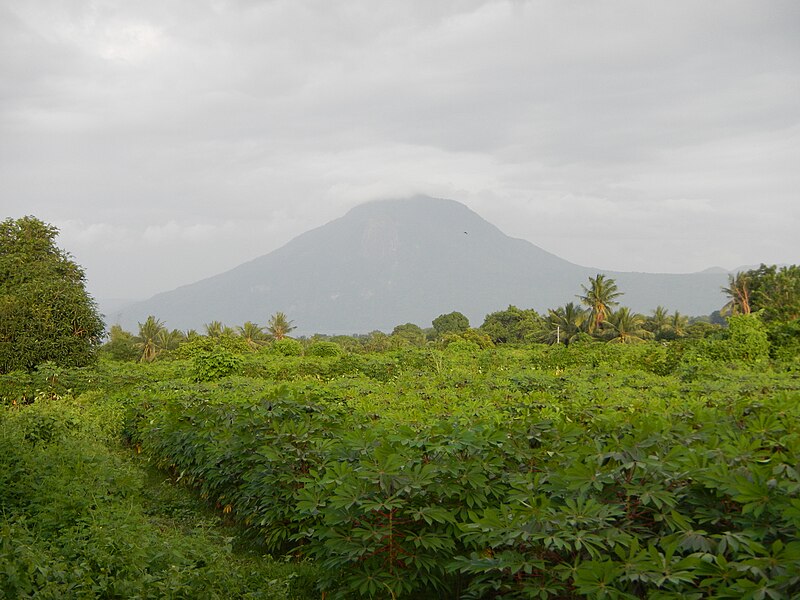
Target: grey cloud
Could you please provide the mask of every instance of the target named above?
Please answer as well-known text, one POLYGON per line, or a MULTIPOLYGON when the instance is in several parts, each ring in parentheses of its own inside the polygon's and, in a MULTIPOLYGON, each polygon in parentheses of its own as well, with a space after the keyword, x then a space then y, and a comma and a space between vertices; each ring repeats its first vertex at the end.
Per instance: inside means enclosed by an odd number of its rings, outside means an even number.
MULTIPOLYGON (((677 271, 771 260, 796 263, 800 248, 797 238, 800 143, 800 5, 791 1, 764 3, 739 0, 725 3, 612 1, 603 3, 474 1, 430 2, 196 1, 127 3, 34 0, 0 7, 0 204, 11 215, 32 213, 57 222, 124 228, 131 245, 142 242, 145 231, 206 232, 207 237, 183 238, 183 248, 163 236, 115 258, 150 281, 140 287, 146 295, 260 254, 370 198, 423 192, 463 200, 508 232, 529 239, 578 263, 609 257, 605 268, 654 268, 677 271), (625 240, 606 234, 622 221, 627 231, 625 240), (574 212, 591 215, 591 221, 574 220, 574 212), (730 238, 748 239, 749 248, 734 244, 730 238), (244 242, 231 233, 237 230, 249 234, 244 242), (166 251, 175 261, 158 260, 166 251)), ((88 263, 97 265, 98 288, 114 289, 113 265, 102 257, 102 236, 80 235, 75 227, 65 230, 64 243, 77 243, 88 263)))

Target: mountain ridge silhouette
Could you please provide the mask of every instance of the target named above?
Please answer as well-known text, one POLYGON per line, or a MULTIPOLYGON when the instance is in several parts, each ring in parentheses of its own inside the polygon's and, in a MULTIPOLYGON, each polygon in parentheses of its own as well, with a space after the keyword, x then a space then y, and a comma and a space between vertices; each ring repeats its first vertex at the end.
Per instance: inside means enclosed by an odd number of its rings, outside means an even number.
POLYGON ((390 331, 395 325, 410 322, 426 327, 440 314, 458 310, 468 316, 473 326, 479 326, 486 314, 514 305, 544 311, 574 300, 590 277, 602 272, 615 279, 623 295, 620 303, 647 314, 659 304, 689 315, 709 314, 725 303, 719 287, 727 282, 727 274, 715 271, 687 274, 664 274, 620 272, 581 266, 562 259, 528 241, 510 237, 458 201, 417 196, 410 198, 369 202, 355 207, 339 218, 299 235, 280 248, 217 275, 157 295, 115 311, 107 320, 134 331, 152 313, 170 328, 202 330, 204 324, 216 319, 234 327, 248 321, 264 324, 275 311, 282 311, 297 324, 296 335, 365 333, 375 330, 390 331))

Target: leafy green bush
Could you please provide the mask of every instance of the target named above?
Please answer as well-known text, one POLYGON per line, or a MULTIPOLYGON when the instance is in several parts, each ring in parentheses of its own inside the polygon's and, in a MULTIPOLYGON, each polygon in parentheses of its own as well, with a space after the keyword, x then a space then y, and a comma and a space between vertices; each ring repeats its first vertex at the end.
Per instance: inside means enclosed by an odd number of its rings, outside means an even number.
POLYGON ((316 575, 311 567, 286 563, 282 564, 256 556, 235 555, 229 542, 194 513, 183 528, 166 515, 162 495, 150 510, 145 503, 145 480, 140 468, 117 451, 110 450, 102 440, 119 429, 123 415, 119 407, 95 395, 80 399, 37 401, 25 407, 0 412, 0 555, 0 596, 11 599, 20 598, 251 598, 282 599, 311 597, 316 575))
POLYGON ((5 404, 24 404, 33 400, 35 393, 32 376, 27 371, 17 370, 4 374, 0 374, 0 405, 5 404))
POLYGON ((800 360, 800 319, 787 322, 776 321, 770 324, 767 334, 770 342, 770 353, 771 357, 780 361, 796 365, 800 360))
POLYGON ((283 356, 301 356, 303 353, 303 349, 302 345, 299 341, 289 338, 282 338, 284 339, 276 340, 269 346, 271 351, 276 354, 283 356))
POLYGON ((750 362, 759 362, 768 360, 770 345, 766 328, 760 318, 756 315, 737 315, 728 318, 728 334, 724 345, 724 349, 720 352, 726 359, 750 362))
POLYGON ((221 346, 218 346, 209 352, 195 354, 193 361, 193 376, 196 381, 211 381, 232 375, 238 374, 241 370, 243 362, 241 357, 221 346))
POLYGON ((476 355, 481 348, 478 344, 472 341, 469 341, 459 336, 457 339, 450 339, 446 341, 446 350, 448 354, 476 355))
POLYGON ((337 342, 321 341, 313 341, 306 349, 305 356, 330 357, 340 356, 343 352, 342 348, 337 342))

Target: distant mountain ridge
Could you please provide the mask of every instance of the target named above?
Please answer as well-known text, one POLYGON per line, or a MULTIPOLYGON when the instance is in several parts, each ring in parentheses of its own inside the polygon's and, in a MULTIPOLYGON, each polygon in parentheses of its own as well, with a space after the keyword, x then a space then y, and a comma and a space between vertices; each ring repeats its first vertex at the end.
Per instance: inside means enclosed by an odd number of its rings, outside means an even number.
POLYGON ((613 272, 575 265, 524 240, 512 238, 459 202, 420 196, 406 199, 371 202, 353 208, 341 218, 300 235, 278 249, 221 274, 155 296, 109 314, 107 321, 132 330, 151 313, 173 328, 202 330, 203 325, 215 319, 234 326, 249 320, 263 324, 275 311, 283 311, 298 325, 297 334, 328 333, 364 333, 374 330, 390 331, 395 325, 410 321, 426 328, 437 315, 457 310, 467 315, 474 326, 480 325, 485 315, 511 305, 543 311, 573 301, 589 277, 601 272, 613 277, 624 294, 621 302, 639 312, 649 312, 659 304, 688 315, 708 314, 725 304, 719 288, 728 281, 726 272, 713 271, 690 274, 657 274, 613 272))

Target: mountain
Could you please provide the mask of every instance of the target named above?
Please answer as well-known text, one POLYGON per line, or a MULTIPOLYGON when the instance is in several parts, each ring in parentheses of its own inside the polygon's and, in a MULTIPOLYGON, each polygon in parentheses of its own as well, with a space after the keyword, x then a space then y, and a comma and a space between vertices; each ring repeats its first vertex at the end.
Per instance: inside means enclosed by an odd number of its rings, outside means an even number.
POLYGON ((234 326, 249 320, 263 324, 275 311, 284 311, 298 326, 295 334, 330 333, 363 333, 378 329, 389 332, 396 325, 410 321, 426 328, 437 315, 457 310, 467 315, 474 326, 480 325, 487 314, 512 304, 541 311, 573 301, 590 276, 603 272, 615 279, 624 294, 623 303, 637 311, 648 312, 660 304, 688 315, 709 314, 725 303, 719 287, 727 281, 725 273, 664 274, 620 273, 579 266, 562 259, 524 240, 511 238, 459 202, 420 196, 408 199, 373 202, 357 206, 342 217, 299 236, 277 250, 218 275, 150 298, 108 315, 108 321, 132 330, 151 313, 173 328, 202 330, 203 324, 215 320, 234 326))

